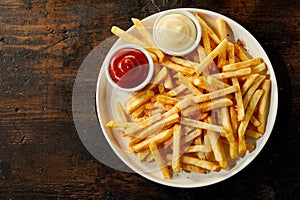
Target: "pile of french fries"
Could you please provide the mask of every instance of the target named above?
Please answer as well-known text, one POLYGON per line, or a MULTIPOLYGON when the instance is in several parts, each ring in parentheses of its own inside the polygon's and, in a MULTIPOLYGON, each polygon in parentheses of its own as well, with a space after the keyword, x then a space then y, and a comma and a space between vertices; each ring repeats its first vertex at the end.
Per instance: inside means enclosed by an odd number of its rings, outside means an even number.
POLYGON ((248 142, 251 138, 255 140, 261 137, 265 133, 270 97, 270 80, 267 67, 262 58, 251 58, 242 46, 235 41, 230 42, 227 36, 226 27, 228 26, 222 18, 216 20, 217 30, 213 30, 205 20, 199 14, 195 14, 202 28, 202 39, 196 51, 185 57, 177 57, 165 54, 156 46, 151 35, 137 18, 132 20, 143 39, 140 39, 117 27, 112 27, 112 32, 127 42, 138 45, 148 50, 156 64, 155 74, 151 83, 145 88, 132 94, 126 102, 117 102, 117 108, 120 118, 109 121, 105 126, 111 128, 117 128, 124 137, 130 137, 128 145, 130 152, 136 154, 139 162, 156 162, 164 178, 170 179, 174 173, 179 173, 183 170, 188 172, 207 173, 213 171, 228 170, 229 159, 233 160, 244 155, 246 151, 252 152, 255 148, 255 143, 248 142))

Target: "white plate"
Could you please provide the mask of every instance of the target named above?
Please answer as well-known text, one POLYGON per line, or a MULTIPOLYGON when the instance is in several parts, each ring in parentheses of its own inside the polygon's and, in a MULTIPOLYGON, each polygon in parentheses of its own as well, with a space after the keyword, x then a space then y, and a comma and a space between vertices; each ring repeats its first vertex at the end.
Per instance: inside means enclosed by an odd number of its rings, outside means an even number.
MULTIPOLYGON (((235 41, 238 39, 244 41, 251 57, 259 57, 263 58, 268 67, 271 81, 271 96, 270 111, 268 117, 268 121, 265 134, 256 142, 256 148, 252 153, 247 152, 243 158, 240 158, 235 161, 235 165, 228 170, 222 170, 219 172, 211 172, 207 174, 185 173, 183 172, 179 175, 175 175, 169 180, 164 179, 159 171, 155 162, 151 163, 138 162, 136 155, 133 155, 128 152, 128 138, 125 138, 121 135, 119 130, 112 130, 104 126, 110 119, 119 119, 116 115, 116 102, 119 101, 123 102, 128 98, 130 94, 116 90, 109 84, 105 76, 104 67, 101 68, 98 79, 96 94, 96 102, 98 118, 106 138, 114 151, 125 164, 140 175, 148 179, 161 184, 176 187, 189 188, 210 185, 226 179, 237 173, 248 165, 260 152, 270 136, 276 118, 278 102, 278 92, 276 78, 272 66, 268 57, 263 49, 256 39, 245 29, 241 25, 226 17, 217 13, 201 9, 181 8, 193 13, 197 12, 212 26, 214 26, 213 22, 218 18, 223 18, 227 23, 232 31, 232 35, 230 35, 235 41)), ((155 20, 161 13, 157 13, 148 17, 143 20, 145 27, 152 27, 155 20)), ((125 43, 122 39, 118 39, 111 49, 111 50, 125 43)), ((131 31, 134 35, 134 30, 132 26, 128 31, 131 31)))

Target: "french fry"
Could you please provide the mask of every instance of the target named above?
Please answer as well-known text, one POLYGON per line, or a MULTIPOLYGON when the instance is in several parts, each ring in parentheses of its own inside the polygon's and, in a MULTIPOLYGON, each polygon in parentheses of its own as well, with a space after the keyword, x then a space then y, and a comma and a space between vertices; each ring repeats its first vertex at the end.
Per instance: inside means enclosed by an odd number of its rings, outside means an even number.
POLYGON ((171 178, 171 174, 170 171, 167 166, 164 162, 160 154, 157 146, 155 142, 151 142, 149 145, 149 150, 150 148, 151 153, 153 156, 159 167, 162 174, 165 179, 169 179, 171 178))
POLYGON ((229 78, 238 77, 245 76, 251 74, 251 68, 247 67, 248 68, 239 69, 235 71, 231 71, 219 73, 210 75, 212 77, 218 79, 225 79, 229 78))
POLYGON ((202 94, 198 88, 197 88, 184 77, 181 73, 177 73, 178 78, 181 83, 192 93, 195 95, 197 95, 202 94))
POLYGON ((157 98, 157 102, 159 102, 163 104, 171 104, 176 105, 174 104, 178 103, 179 100, 176 98, 163 95, 158 95, 157 98))
POLYGON ((206 69, 209 64, 213 61, 213 59, 217 57, 220 53, 221 52, 225 50, 227 46, 228 41, 226 40, 228 39, 224 39, 215 49, 208 54, 208 56, 206 56, 202 62, 196 67, 196 73, 199 75, 202 71, 206 69))
POLYGON ((199 60, 199 62, 202 62, 205 58, 207 54, 206 53, 203 47, 204 46, 199 45, 197 48, 197 52, 199 60))
POLYGON ((133 122, 121 121, 116 121, 112 120, 106 123, 106 127, 113 128, 127 128, 135 125, 134 124, 133 122))
POLYGON ((211 100, 216 98, 223 97, 226 95, 233 93, 237 91, 237 88, 235 86, 232 86, 222 89, 209 93, 198 95, 192 98, 193 101, 199 103, 211 100))
POLYGON ((148 118, 138 123, 137 123, 133 126, 131 126, 126 129, 122 131, 123 135, 128 136, 136 136, 135 134, 145 128, 151 125, 156 122, 162 118, 162 115, 160 113, 156 113, 158 114, 155 114, 148 118))
POLYGON ((193 68, 185 67, 181 65, 174 63, 168 60, 166 60, 162 62, 163 65, 167 67, 176 71, 177 72, 179 72, 185 75, 193 75, 195 72, 193 68))
POLYGON ((114 26, 111 28, 111 32, 117 36, 121 38, 127 42, 130 43, 135 44, 142 47, 147 48, 147 44, 144 42, 140 40, 134 36, 127 32, 126 32, 120 28, 116 26, 114 26))
POLYGON ((212 50, 211 48, 210 41, 208 34, 208 31, 205 25, 204 27, 202 23, 201 25, 202 31, 202 39, 205 53, 207 54, 211 53, 211 49, 212 50))
POLYGON ((139 92, 130 97, 127 103, 127 107, 126 111, 129 115, 130 114, 140 106, 145 103, 145 102, 149 100, 154 96, 154 92, 150 90, 144 90, 146 91, 139 92))
POLYGON ((175 88, 174 88, 168 92, 168 95, 173 96, 177 96, 185 90, 187 88, 185 86, 181 84, 182 85, 180 85, 175 88))
MULTIPOLYGON (((250 101, 249 105, 246 111, 245 118, 240 124, 238 130, 238 134, 239 138, 243 139, 247 127, 251 117, 260 99, 263 94, 263 90, 262 90, 258 89, 260 90, 255 91, 251 100, 250 101)), ((242 142, 241 146, 239 146, 239 153, 242 154, 246 151, 246 147, 244 143, 244 141, 239 140, 239 142, 242 142)))
POLYGON ((175 173, 179 173, 180 171, 181 165, 180 161, 181 151, 181 126, 179 124, 175 124, 173 134, 173 146, 172 163, 172 168, 175 173))
POLYGON ((210 111, 216 109, 225 107, 233 105, 233 103, 230 99, 226 98, 221 98, 219 99, 206 102, 200 104, 199 107, 200 112, 202 112, 202 113, 210 111))
POLYGON ((248 60, 244 61, 231 64, 225 65, 223 67, 223 71, 229 71, 238 70, 240 69, 249 67, 259 65, 262 61, 262 59, 260 58, 255 58, 248 60))
POLYGON ((147 138, 141 142, 133 146, 132 147, 135 152, 141 152, 148 148, 150 143, 152 142, 156 142, 154 143, 159 144, 165 141, 172 136, 173 131, 172 129, 168 129, 160 132, 156 135, 152 137, 148 138, 147 138))
POLYGON ((258 106, 258 119, 261 123, 261 125, 257 127, 257 129, 260 133, 264 133, 265 131, 266 124, 267 120, 269 103, 270 89, 271 85, 271 81, 269 80, 264 80, 263 84, 262 82, 262 87, 261 87, 264 92, 264 93, 258 106))
POLYGON ((117 102, 116 107, 117 107, 117 111, 121 120, 124 121, 128 121, 127 116, 125 110, 122 105, 121 102, 117 102))
POLYGON ((229 131, 223 127, 221 126, 216 125, 204 122, 191 119, 186 118, 182 118, 180 122, 185 125, 188 125, 193 127, 198 128, 209 130, 210 130, 223 133, 226 134, 228 134, 229 131))
POLYGON ((201 26, 202 27, 206 27, 208 34, 213 41, 217 44, 219 44, 221 42, 217 35, 214 32, 201 17, 197 12, 196 15, 195 15, 201 26))
POLYGON ((200 152, 209 153, 211 150, 211 146, 209 145, 190 145, 192 146, 188 146, 185 150, 185 153, 191 153, 200 152))
POLYGON ((262 63, 252 68, 252 72, 250 73, 254 74, 258 74, 261 73, 266 70, 266 64, 264 63, 262 63))
POLYGON ((251 124, 256 127, 260 126, 261 124, 261 123, 253 114, 250 119, 251 124))
POLYGON ((199 63, 196 63, 192 61, 182 58, 174 56, 170 56, 172 57, 169 57, 170 61, 174 62, 174 63, 184 66, 184 67, 195 68, 195 66, 199 63))
POLYGON ((244 108, 247 108, 247 106, 251 99, 253 94, 263 81, 264 79, 265 81, 266 76, 264 75, 260 75, 256 80, 251 86, 248 90, 246 94, 244 96, 243 100, 244 108))
POLYGON ((148 89, 152 89, 154 88, 165 79, 168 75, 168 71, 166 67, 164 67, 159 71, 158 75, 157 73, 153 79, 152 78, 151 84, 148 89))
POLYGON ((176 112, 176 114, 171 115, 168 117, 164 118, 164 119, 157 122, 147 127, 137 134, 135 138, 129 142, 129 145, 130 147, 140 142, 150 135, 158 131, 159 131, 168 126, 177 123, 179 120, 179 116, 176 112))
POLYGON ((216 132, 209 130, 207 132, 208 139, 209 137, 211 147, 214 154, 215 159, 219 162, 219 164, 222 168, 226 168, 227 166, 227 162, 223 147, 221 140, 220 141, 219 136, 216 132))
POLYGON ((238 157, 238 143, 237 139, 238 125, 238 120, 237 113, 233 105, 229 109, 229 113, 231 121, 232 133, 234 137, 235 141, 230 143, 229 150, 229 152, 231 159, 234 159, 238 157))
MULTIPOLYGON (((216 20, 219 34, 219 38, 222 40, 226 39, 227 35, 226 30, 226 23, 223 18, 219 18, 216 20)), ((225 66, 226 60, 226 49, 224 49, 218 56, 218 67, 221 68, 224 64, 225 66)))
POLYGON ((145 108, 145 104, 139 107, 131 113, 132 118, 135 119, 139 118, 144 112, 145 108))
POLYGON ((237 78, 232 78, 232 81, 233 85, 237 87, 238 88, 236 92, 235 91, 236 106, 237 104, 238 118, 237 116, 238 121, 242 121, 244 118, 245 114, 245 110, 243 102, 242 94, 239 83, 237 78))
POLYGON ((241 90, 243 96, 254 82, 259 75, 260 74, 252 74, 248 76, 247 77, 247 78, 243 85, 242 84, 241 90))
POLYGON ((209 170, 214 171, 218 171, 222 168, 220 166, 212 162, 205 160, 201 160, 201 159, 189 156, 184 155, 181 157, 181 161, 186 164, 189 164, 209 170))

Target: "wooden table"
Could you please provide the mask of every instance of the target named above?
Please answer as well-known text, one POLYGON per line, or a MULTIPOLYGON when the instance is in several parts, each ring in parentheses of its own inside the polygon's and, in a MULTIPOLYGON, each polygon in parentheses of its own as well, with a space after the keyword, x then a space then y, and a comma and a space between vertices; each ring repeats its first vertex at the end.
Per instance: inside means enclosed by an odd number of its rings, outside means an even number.
MULTIPOLYGON (((0 199, 162 199, 300 199, 300 156, 299 152, 300 118, 300 12, 300 1, 202 1, 198 0, 140 1, 107 0, 91 1, 45 0, 0 0, 0 154, 0 199), (221 13, 238 22, 253 34, 263 46, 273 65, 278 82, 279 96, 279 107, 277 120, 271 136, 263 150, 253 162, 238 174, 223 182, 202 188, 186 189, 171 188, 154 183, 136 174, 118 171, 102 164, 89 153, 81 141, 74 124, 72 109, 72 93, 77 73, 86 56, 98 45, 112 36, 110 29, 113 24, 127 30, 132 24, 129 18, 134 17, 141 19, 161 10, 179 7, 192 7, 206 9, 221 13)), ((94 118, 94 113, 85 113, 81 118, 87 121, 94 118)), ((108 41, 107 50, 113 42, 108 41)))

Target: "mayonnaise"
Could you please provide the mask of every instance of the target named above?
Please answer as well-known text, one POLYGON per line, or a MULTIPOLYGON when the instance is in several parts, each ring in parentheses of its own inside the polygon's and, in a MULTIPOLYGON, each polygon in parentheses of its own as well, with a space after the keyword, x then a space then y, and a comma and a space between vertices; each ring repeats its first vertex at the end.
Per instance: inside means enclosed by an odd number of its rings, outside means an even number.
POLYGON ((156 41, 161 47, 171 51, 177 51, 175 52, 183 51, 191 47, 195 42, 197 35, 197 31, 196 27, 194 23, 188 16, 178 13, 174 13, 163 16, 157 23, 157 27, 156 25, 154 33, 155 35, 156 41))

